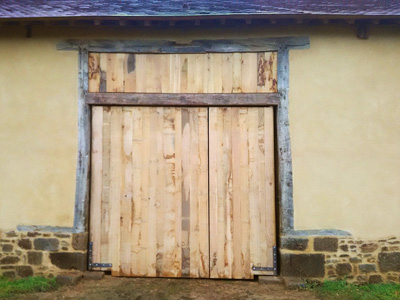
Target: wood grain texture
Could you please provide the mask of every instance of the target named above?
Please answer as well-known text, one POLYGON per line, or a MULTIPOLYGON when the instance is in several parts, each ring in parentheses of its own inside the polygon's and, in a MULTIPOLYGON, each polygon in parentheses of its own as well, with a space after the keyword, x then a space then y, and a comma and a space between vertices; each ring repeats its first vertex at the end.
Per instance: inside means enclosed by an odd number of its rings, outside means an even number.
POLYGON ((89 53, 89 92, 105 92, 100 88, 101 82, 101 76, 105 77, 106 92, 157 93, 266 93, 276 93, 277 56, 275 52, 251 52, 247 53, 236 53, 234 57, 232 53, 182 54, 147 54, 105 53, 89 53), (240 72, 237 71, 240 64, 240 72))
MULTIPOLYGON (((272 107, 262 108, 217 108, 211 107, 209 111, 210 119, 209 129, 210 141, 209 155, 210 159, 210 236, 211 278, 221 278, 252 279, 255 273, 250 271, 252 266, 263 267, 273 267, 272 247, 276 244, 275 227, 274 177, 273 112, 272 107)), ((269 275, 273 272, 264 272, 259 274, 269 275)))
POLYGON ((165 94, 155 94, 121 93, 88 93, 86 96, 86 104, 93 105, 101 105, 152 106, 261 106, 278 105, 280 97, 278 93, 254 94, 241 94, 237 93, 233 94, 175 94, 171 93, 165 94))
POLYGON ((88 84, 89 74, 88 70, 89 64, 89 56, 87 48, 83 43, 79 48, 78 98, 78 150, 77 157, 76 180, 75 202, 74 215, 74 222, 73 231, 77 233, 86 232, 88 231, 88 220, 90 181, 90 153, 91 131, 90 127, 91 113, 90 106, 85 103, 85 96, 88 90, 88 84))
POLYGON ((96 172, 92 179, 92 191, 93 199, 91 209, 93 217, 91 235, 94 242, 94 252, 97 262, 112 263, 112 272, 113 276, 178 277, 209 277, 208 222, 208 187, 207 108, 147 107, 94 107, 93 124, 92 172, 96 172))
POLYGON ((278 37, 250 39, 210 40, 194 40, 186 44, 178 44, 174 41, 162 40, 75 40, 66 40, 57 44, 57 50, 76 50, 83 45, 87 45, 88 49, 92 52, 103 52, 114 53, 118 52, 133 53, 223 53, 246 52, 254 52, 277 51, 281 49, 304 49, 309 48, 310 42, 309 37, 305 36, 298 36, 294 37, 278 37))

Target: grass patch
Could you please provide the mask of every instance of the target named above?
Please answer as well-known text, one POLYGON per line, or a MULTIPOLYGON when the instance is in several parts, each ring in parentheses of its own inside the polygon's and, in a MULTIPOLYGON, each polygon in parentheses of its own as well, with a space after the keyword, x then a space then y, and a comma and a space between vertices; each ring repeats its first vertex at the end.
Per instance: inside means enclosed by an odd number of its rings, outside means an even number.
POLYGON ((346 281, 326 281, 322 284, 313 284, 311 283, 307 284, 307 289, 314 291, 320 299, 333 300, 389 300, 400 299, 400 284, 383 283, 379 284, 374 284, 358 285, 346 283, 346 281))
POLYGON ((0 298, 5 298, 15 294, 35 292, 43 292, 53 290, 58 286, 54 277, 50 279, 42 277, 29 277, 25 278, 12 280, 5 278, 0 278, 0 298))

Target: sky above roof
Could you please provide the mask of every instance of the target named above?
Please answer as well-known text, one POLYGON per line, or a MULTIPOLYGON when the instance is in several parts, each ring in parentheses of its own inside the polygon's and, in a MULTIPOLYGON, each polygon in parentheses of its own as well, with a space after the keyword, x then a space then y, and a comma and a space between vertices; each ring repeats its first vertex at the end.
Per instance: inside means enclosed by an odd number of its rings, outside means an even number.
POLYGON ((330 1, 322 0, 197 0, 91 0, 0 0, 0 18, 34 18, 57 17, 115 17, 119 16, 138 17, 160 17, 173 16, 177 17, 194 16, 246 15, 330 15, 381 16, 400 16, 400 0, 334 0, 330 1))

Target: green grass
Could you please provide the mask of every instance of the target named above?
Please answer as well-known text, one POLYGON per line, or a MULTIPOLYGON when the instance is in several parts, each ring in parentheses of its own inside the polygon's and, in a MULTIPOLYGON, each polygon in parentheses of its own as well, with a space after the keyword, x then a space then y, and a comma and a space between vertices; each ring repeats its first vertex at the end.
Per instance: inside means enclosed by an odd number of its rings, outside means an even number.
POLYGON ((46 291, 53 290, 58 286, 54 277, 50 279, 42 277, 29 277, 25 278, 12 280, 4 278, 0 278, 0 298, 5 298, 15 294, 35 292, 42 292, 46 291))
POLYGON ((400 299, 400 284, 393 284, 389 283, 375 284, 358 285, 346 283, 346 281, 327 281, 322 284, 307 284, 307 288, 315 292, 320 299, 333 300, 385 300, 400 299))

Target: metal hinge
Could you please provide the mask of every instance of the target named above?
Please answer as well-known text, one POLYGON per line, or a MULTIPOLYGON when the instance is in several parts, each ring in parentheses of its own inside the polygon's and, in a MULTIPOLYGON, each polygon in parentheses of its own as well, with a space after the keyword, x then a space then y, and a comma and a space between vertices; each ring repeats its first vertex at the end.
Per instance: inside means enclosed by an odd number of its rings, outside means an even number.
POLYGON ((277 253, 276 246, 273 246, 273 267, 257 267, 253 266, 252 269, 254 271, 272 271, 274 275, 277 275, 277 253))
POLYGON ((89 250, 88 265, 88 269, 91 270, 92 270, 93 267, 98 267, 107 268, 112 267, 112 264, 110 263, 94 263, 92 262, 93 250, 93 242, 89 242, 89 250))

